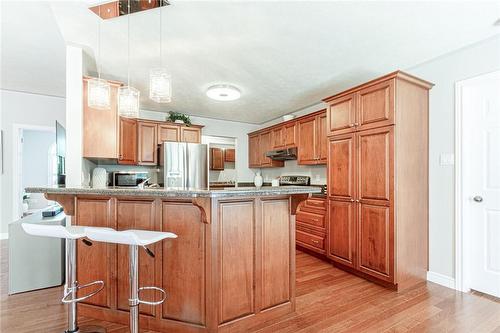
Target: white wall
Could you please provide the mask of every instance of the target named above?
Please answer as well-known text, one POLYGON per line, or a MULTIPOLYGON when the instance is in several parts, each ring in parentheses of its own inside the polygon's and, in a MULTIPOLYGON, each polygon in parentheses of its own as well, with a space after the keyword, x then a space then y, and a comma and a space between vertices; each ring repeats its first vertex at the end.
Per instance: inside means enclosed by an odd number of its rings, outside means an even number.
POLYGON ((22 124, 27 125, 55 127, 55 121, 65 124, 65 98, 25 93, 4 90, 0 90, 1 104, 1 123, 4 136, 4 172, 1 176, 1 193, 2 191, 0 233, 7 233, 8 225, 13 219, 12 199, 13 187, 13 168, 12 164, 13 158, 13 126, 22 124))
MULTIPOLYGON (((199 124, 204 125, 202 132, 203 135, 212 136, 221 136, 233 138, 236 138, 237 142, 236 155, 237 156, 235 165, 239 183, 253 181, 254 177, 254 172, 248 166, 248 139, 247 134, 259 128, 259 125, 231 121, 219 120, 208 118, 191 116, 191 122, 194 124, 199 124)), ((145 110, 141 110, 140 116, 141 118, 165 121, 167 114, 165 113, 151 111, 145 110)))
POLYGON ((408 69, 407 72, 436 84, 430 92, 429 165, 429 252, 429 271, 455 278, 454 234, 455 230, 454 201, 454 165, 441 166, 439 162, 440 153, 454 153, 455 109, 455 82, 468 78, 500 69, 500 35, 424 63, 408 69))

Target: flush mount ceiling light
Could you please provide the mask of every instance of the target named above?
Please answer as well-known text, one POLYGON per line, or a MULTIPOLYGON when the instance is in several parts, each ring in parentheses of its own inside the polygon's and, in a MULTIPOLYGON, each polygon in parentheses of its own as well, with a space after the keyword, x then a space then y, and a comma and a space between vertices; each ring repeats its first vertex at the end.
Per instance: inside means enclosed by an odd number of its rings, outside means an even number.
POLYGON ((231 101, 239 99, 241 97, 241 93, 239 89, 233 86, 220 84, 221 85, 216 85, 212 86, 207 89, 206 94, 209 98, 219 101, 231 101))

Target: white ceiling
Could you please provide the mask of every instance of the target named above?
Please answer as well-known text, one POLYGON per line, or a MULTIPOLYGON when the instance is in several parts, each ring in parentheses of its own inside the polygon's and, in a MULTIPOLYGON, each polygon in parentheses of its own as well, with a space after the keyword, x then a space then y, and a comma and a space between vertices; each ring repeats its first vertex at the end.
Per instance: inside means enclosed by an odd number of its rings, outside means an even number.
POLYGON ((4 89, 57 96, 65 96, 65 44, 48 2, 0 1, 1 20, 0 24, 1 32, 1 65, 0 88, 4 89))
MULTIPOLYGON (((359 83, 394 70, 407 68, 499 33, 499 28, 493 24, 500 16, 500 2, 450 2, 315 2, 307 1, 243 2, 179 1, 171 0, 171 6, 163 8, 163 23, 164 62, 173 75, 173 101, 168 104, 156 104, 148 99, 148 70, 159 65, 159 14, 158 9, 131 15, 131 84, 142 91, 141 108, 158 111, 178 111, 193 115, 255 123, 260 123, 316 103, 327 96, 359 83), (205 94, 206 88, 219 83, 235 84, 242 92, 242 99, 231 102, 219 102, 208 99, 205 94)), ((17 20, 11 19, 6 23, 36 35, 20 34, 14 30, 6 34, 7 52, 10 66, 22 68, 9 70, 9 82, 16 82, 18 72, 45 71, 47 75, 18 76, 17 81, 30 80, 33 87, 43 85, 54 94, 64 94, 64 86, 56 82, 65 58, 49 57, 49 50, 60 48, 60 33, 66 42, 80 44, 93 57, 97 44, 97 16, 88 11, 88 1, 52 1, 51 7, 60 32, 54 28, 55 23, 40 18, 40 13, 50 15, 47 8, 25 16, 13 15, 17 20), (43 26, 31 24, 45 22, 43 26), (27 48, 31 52, 21 52, 27 48)), ((127 68, 127 17, 121 17, 102 22, 101 49, 102 77, 126 82, 127 68)), ((2 77, 5 63, 2 58, 2 77)))

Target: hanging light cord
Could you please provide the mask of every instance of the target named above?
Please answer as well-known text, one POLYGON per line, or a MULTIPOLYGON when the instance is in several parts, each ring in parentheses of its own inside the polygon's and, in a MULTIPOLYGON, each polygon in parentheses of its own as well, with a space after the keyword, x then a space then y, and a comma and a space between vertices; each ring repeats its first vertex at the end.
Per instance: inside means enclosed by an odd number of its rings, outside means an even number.
POLYGON ((101 6, 99 6, 98 28, 98 46, 97 63, 98 79, 102 78, 101 77, 101 69, 102 71, 101 64, 101 59, 100 55, 101 47, 101 37, 100 39, 101 31, 101 26, 100 28, 101 21, 100 23, 101 17, 101 6))
POLYGON ((160 27, 159 31, 160 41, 160 66, 162 69, 163 65, 162 48, 162 13, 161 0, 160 1, 159 11, 160 15, 160 27))
POLYGON ((128 0, 128 6, 127 25, 127 84, 129 88, 130 86, 130 0, 128 0))

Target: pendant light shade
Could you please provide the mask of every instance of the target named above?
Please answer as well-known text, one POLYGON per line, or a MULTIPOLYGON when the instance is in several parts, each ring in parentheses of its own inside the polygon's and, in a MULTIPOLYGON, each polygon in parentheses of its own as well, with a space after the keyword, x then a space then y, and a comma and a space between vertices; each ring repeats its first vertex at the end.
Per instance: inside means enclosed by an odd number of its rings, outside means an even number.
POLYGON ((118 94, 118 111, 120 116, 130 118, 139 118, 139 107, 140 91, 132 87, 129 86, 119 87, 118 94))
POLYGON ((105 110, 110 109, 110 84, 105 80, 97 78, 93 78, 88 80, 87 93, 88 102, 88 106, 91 108, 105 110))
POLYGON ((171 102, 172 92, 171 75, 168 73, 166 68, 157 68, 150 70, 150 99, 158 103, 166 103, 171 102))

